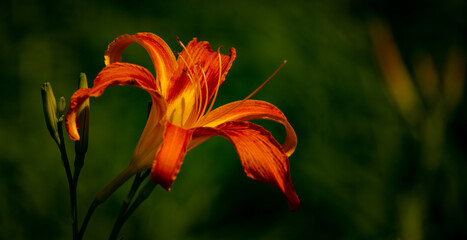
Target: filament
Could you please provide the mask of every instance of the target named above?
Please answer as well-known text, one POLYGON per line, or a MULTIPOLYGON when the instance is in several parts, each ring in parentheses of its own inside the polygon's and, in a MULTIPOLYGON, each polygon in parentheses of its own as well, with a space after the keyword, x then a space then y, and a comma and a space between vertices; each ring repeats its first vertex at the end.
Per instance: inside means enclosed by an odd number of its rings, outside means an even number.
POLYGON ((212 108, 217 97, 218 91, 221 83, 222 65, 221 55, 219 50, 221 49, 219 47, 217 54, 218 52, 219 66, 219 74, 218 81, 216 87, 216 89, 209 108, 205 115, 208 115, 210 112, 212 108))
MULTIPOLYGON (((238 107, 249 99, 267 84, 283 67, 287 62, 285 59, 282 63, 269 78, 265 81, 256 89, 245 98, 236 104, 232 107, 214 118, 215 119, 210 120, 210 122, 212 122, 218 119, 238 107)), ((203 125, 205 125, 204 123, 203 125)))
POLYGON ((200 107, 200 111, 201 110, 198 115, 198 118, 202 116, 209 102, 209 91, 208 87, 207 80, 204 70, 201 63, 199 65, 202 72, 203 78, 205 85, 205 95, 204 104, 202 106, 202 111, 200 107))

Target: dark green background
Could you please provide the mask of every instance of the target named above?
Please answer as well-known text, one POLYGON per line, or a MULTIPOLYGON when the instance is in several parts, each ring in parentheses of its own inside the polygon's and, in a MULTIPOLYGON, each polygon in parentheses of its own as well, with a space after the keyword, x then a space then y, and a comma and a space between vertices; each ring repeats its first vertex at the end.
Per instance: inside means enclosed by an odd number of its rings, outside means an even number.
MULTIPOLYGON (((270 185, 253 181, 246 177, 233 147, 226 139, 216 137, 189 152, 170 193, 158 188, 127 222, 121 233, 127 239, 442 239, 467 238, 467 204, 466 156, 467 110, 464 98, 448 116, 441 128, 442 140, 436 151, 440 164, 436 169, 424 170, 425 139, 416 138, 401 116, 389 94, 371 46, 367 25, 375 19, 387 22, 391 27, 409 70, 419 54, 432 54, 437 69, 444 69, 448 50, 455 46, 462 55, 466 46, 467 4, 463 1, 353 1, 349 0, 319 1, 183 1, 54 1, 8 0, 0 3, 0 78, 0 239, 71 239, 68 190, 58 151, 45 126, 39 88, 44 81, 51 81, 57 98, 62 95, 68 99, 75 90, 80 71, 87 73, 90 83, 104 65, 103 54, 108 44, 118 35, 149 31, 164 38, 174 51, 181 51, 176 35, 186 43, 194 37, 209 41, 215 50, 221 45, 225 54, 230 47, 236 47, 238 56, 219 92, 216 106, 245 97, 258 86, 287 58, 288 63, 273 80, 254 97, 275 104, 285 113, 298 134, 298 148, 290 158, 291 176, 302 205, 298 212, 289 212, 284 196, 270 185)), ((102 97, 91 100, 90 145, 78 189, 80 222, 94 195, 127 165, 145 122, 149 95, 141 90, 129 87, 115 87, 107 90, 102 97)), ((128 183, 97 209, 84 239, 103 239, 107 237, 128 187, 128 183)), ((124 61, 141 64, 153 71, 149 58, 141 47, 131 45, 124 53, 124 61)), ((279 142, 285 138, 281 125, 268 122, 258 122, 273 132, 279 142)), ((69 154, 73 145, 68 141, 69 154)))

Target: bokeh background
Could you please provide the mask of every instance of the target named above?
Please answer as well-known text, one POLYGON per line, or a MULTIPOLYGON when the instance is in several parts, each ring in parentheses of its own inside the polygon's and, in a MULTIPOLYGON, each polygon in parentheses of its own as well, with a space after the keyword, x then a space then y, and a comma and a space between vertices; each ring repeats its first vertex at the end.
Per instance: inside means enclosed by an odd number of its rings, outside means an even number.
MULTIPOLYGON (((182 51, 176 40, 177 35, 185 44, 194 37, 209 41, 215 50, 221 45, 225 54, 230 47, 236 47, 238 56, 220 90, 216 106, 245 97, 258 86, 287 58, 288 63, 273 80, 254 97, 275 104, 285 113, 297 132, 299 145, 290 159, 291 175, 302 205, 298 212, 290 212, 283 194, 267 184, 256 182, 246 177, 233 147, 226 139, 216 137, 189 152, 170 193, 158 187, 128 221, 120 233, 126 239, 467 239, 467 233, 467 161, 466 157, 467 109, 464 92, 467 21, 467 3, 461 0, 435 1, 346 0, 320 1, 257 1, 253 0, 219 1, 65 1, 5 0, 0 3, 0 77, 0 239, 71 239, 68 189, 58 150, 46 128, 41 104, 40 87, 43 82, 50 81, 57 96, 70 97, 76 88, 80 71, 87 73, 90 83, 104 65, 103 54, 110 42, 119 35, 146 31, 155 33, 165 39, 174 51, 182 51)), ((115 87, 106 91, 102 97, 91 100, 90 145, 78 189, 79 218, 80 223, 95 194, 127 165, 145 122, 149 95, 137 88, 115 87)), ((107 239, 123 198, 130 187, 127 183, 97 209, 85 235, 85 239, 107 239)), ((149 58, 142 47, 132 44, 124 53, 123 60, 140 64, 153 71, 149 58)), ((285 132, 279 124, 260 121, 281 142, 285 132)), ((67 144, 71 157, 73 148, 70 140, 67 144)))

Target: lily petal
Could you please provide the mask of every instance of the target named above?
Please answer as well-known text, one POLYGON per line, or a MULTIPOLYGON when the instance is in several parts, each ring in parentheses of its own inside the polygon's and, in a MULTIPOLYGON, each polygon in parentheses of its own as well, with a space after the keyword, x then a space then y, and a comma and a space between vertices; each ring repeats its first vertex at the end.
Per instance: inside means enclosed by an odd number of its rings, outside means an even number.
POLYGON ((66 118, 66 124, 67 130, 71 139, 76 141, 80 139, 77 129, 78 129, 77 122, 77 114, 82 104, 90 97, 99 97, 107 87, 118 85, 133 85, 147 91, 151 95, 153 102, 153 111, 157 111, 160 119, 165 114, 166 108, 166 103, 162 96, 156 91, 155 80, 151 73, 146 69, 137 65, 126 63, 114 63, 104 68, 98 75, 94 81, 92 88, 82 89, 77 90, 72 96, 70 100, 70 106, 66 118))
POLYGON ((155 67, 157 81, 160 84, 159 89, 165 97, 168 82, 177 66, 177 63, 174 55, 170 48, 166 43, 166 42, 156 35, 151 33, 138 33, 134 35, 122 35, 116 38, 113 42, 109 44, 108 48, 105 53, 105 64, 109 65, 113 63, 121 61, 121 55, 124 49, 131 43, 135 42, 144 47, 149 54, 155 67))
POLYGON ((202 107, 209 103, 216 90, 224 81, 225 77, 231 66, 236 56, 236 52, 234 48, 230 49, 231 56, 214 52, 208 42, 204 41, 198 42, 195 37, 183 50, 178 57, 177 62, 178 67, 175 71, 169 84, 166 98, 169 103, 173 102, 178 98, 184 95, 184 91, 198 91, 201 106, 202 107))
POLYGON ((162 144, 166 118, 165 115, 160 116, 167 110, 160 108, 161 104, 154 104, 151 108, 146 125, 140 137, 133 154, 129 165, 136 169, 138 171, 142 171, 148 169, 152 167, 154 158, 157 152, 162 144))
POLYGON ((196 128, 193 134, 193 138, 198 138, 207 135, 219 135, 228 139, 235 147, 239 156, 247 176, 255 180, 268 183, 282 191, 286 196, 290 209, 294 211, 298 210, 300 201, 294 189, 289 172, 289 163, 288 158, 280 145, 272 136, 268 131, 257 125, 249 122, 237 121, 224 123, 213 128, 206 127, 196 128))
POLYGON ((186 154, 187 146, 191 139, 193 130, 187 130, 167 122, 165 131, 164 136, 164 140, 158 152, 154 161, 151 173, 151 180, 156 183, 159 184, 168 191, 170 191, 170 188, 177 175, 179 171, 185 155, 186 154))
POLYGON ((214 110, 207 115, 205 117, 201 122, 207 127, 215 127, 221 124, 231 121, 244 121, 260 119, 265 119, 275 121, 282 124, 286 130, 286 139, 282 147, 284 150, 287 156, 289 156, 295 151, 297 144, 297 137, 295 131, 282 112, 276 107, 268 102, 256 100, 247 100, 242 103, 239 101, 229 103, 219 107, 214 110))

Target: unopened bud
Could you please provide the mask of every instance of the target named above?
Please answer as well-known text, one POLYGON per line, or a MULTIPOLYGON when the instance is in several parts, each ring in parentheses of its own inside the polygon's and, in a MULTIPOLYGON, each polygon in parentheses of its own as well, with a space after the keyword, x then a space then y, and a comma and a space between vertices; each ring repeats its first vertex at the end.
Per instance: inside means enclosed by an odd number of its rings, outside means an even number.
POLYGON ((51 83, 47 82, 42 85, 41 89, 42 101, 46 124, 49 131, 52 137, 57 143, 58 144, 60 144, 60 142, 57 123, 58 121, 56 113, 57 109, 57 105, 55 97, 52 88, 51 83))
MULTIPOLYGON (((89 121, 89 111, 90 107, 89 100, 88 98, 81 106, 79 111, 78 113, 78 117, 79 127, 78 132, 80 136, 80 140, 76 142, 75 143, 75 150, 77 154, 82 154, 83 156, 86 152, 88 147, 88 143, 89 121)), ((81 73, 80 75, 79 88, 88 88, 87 78, 85 73, 81 73)))
POLYGON ((66 107, 66 102, 65 97, 61 96, 63 97, 60 97, 57 108, 59 117, 62 117, 65 111, 66 107))
POLYGON ((80 73, 80 78, 78 87, 79 89, 84 88, 88 88, 88 86, 87 77, 85 73, 80 73))

